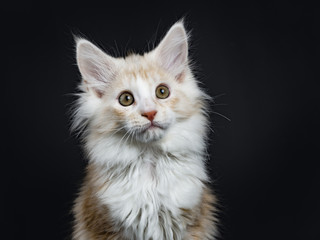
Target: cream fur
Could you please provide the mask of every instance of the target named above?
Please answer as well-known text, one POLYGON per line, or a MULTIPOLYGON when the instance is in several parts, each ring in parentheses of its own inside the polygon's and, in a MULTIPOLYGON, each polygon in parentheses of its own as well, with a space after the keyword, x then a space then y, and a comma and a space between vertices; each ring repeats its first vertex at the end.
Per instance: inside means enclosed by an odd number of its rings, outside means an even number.
MULTIPOLYGON (((99 190, 95 193, 101 204, 108 206, 115 228, 123 229, 123 237, 127 239, 151 239, 155 240, 174 239, 191 239, 186 230, 186 224, 181 217, 181 209, 191 209, 200 204, 204 184, 209 180, 205 170, 205 157, 207 122, 205 111, 205 101, 207 97, 198 86, 188 65, 188 47, 187 36, 182 23, 178 22, 170 30, 156 49, 142 56, 134 55, 116 59, 104 53, 91 43, 83 39, 77 39, 77 61, 83 80, 80 86, 81 90, 73 120, 73 129, 78 131, 82 134, 90 164, 100 169, 96 174, 94 182, 99 190), (119 104, 118 100, 119 94, 124 91, 129 91, 133 94, 135 101, 133 105, 125 107, 119 104), (158 99, 155 95, 155 89, 160 84, 164 84, 170 88, 170 96, 166 99, 158 99), (140 114, 154 110, 157 110, 154 121, 159 127, 147 129, 151 122, 140 114)), ((88 240, 86 226, 77 218, 74 239, 79 240, 88 240)), ((81 193, 77 201, 81 202, 84 197, 81 193)), ((81 212, 77 204, 74 212, 81 212)))

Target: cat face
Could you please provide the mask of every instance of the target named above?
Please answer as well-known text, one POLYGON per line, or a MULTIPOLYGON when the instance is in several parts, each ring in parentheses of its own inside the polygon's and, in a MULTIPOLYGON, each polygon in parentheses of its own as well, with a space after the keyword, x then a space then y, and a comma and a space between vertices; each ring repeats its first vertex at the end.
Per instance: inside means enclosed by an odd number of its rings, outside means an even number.
POLYGON ((77 43, 77 61, 83 80, 81 87, 84 92, 81 104, 78 111, 78 115, 88 115, 91 127, 90 131, 104 136, 117 135, 125 142, 133 139, 139 142, 146 143, 153 142, 161 139, 178 123, 189 117, 202 106, 198 105, 200 92, 193 78, 188 65, 188 51, 187 36, 182 23, 177 23, 172 27, 156 49, 142 56, 138 55, 131 55, 125 58, 114 58, 108 55, 86 40, 80 39, 77 43))
MULTIPOLYGON (((108 113, 113 115, 117 124, 117 128, 123 128, 125 133, 128 136, 132 135, 137 141, 146 142, 158 140, 162 138, 169 127, 174 123, 176 118, 173 106, 175 99, 175 91, 176 85, 174 79, 159 69, 153 69, 140 64, 130 71, 129 72, 125 66, 124 70, 117 79, 112 86, 112 93, 106 101, 112 101, 108 113)), ((126 63, 135 61, 139 61, 139 57, 135 56, 128 59, 126 63)))

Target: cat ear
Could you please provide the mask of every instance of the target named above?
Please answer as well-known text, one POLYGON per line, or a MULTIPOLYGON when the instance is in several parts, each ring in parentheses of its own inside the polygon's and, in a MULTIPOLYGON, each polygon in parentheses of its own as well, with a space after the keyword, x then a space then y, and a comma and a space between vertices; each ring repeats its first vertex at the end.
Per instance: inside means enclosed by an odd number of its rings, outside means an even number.
POLYGON ((90 42, 84 39, 76 39, 76 52, 77 64, 81 73, 85 87, 88 91, 93 90, 96 95, 101 98, 104 94, 105 90, 109 83, 115 76, 117 66, 116 63, 116 59, 108 55, 101 50, 90 42))
POLYGON ((184 27, 183 22, 178 22, 172 26, 164 38, 160 43, 156 49, 154 50, 155 52, 156 61, 158 61, 162 67, 175 76, 176 79, 180 80, 187 65, 188 61, 188 37, 184 27))

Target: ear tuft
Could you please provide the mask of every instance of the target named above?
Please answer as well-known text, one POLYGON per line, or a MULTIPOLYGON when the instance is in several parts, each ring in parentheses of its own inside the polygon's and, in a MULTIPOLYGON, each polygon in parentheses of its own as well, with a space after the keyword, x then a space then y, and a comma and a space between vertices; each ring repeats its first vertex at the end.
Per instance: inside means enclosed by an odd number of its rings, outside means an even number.
POLYGON ((175 76, 176 79, 179 80, 183 74, 188 63, 188 37, 182 21, 181 21, 174 24, 167 33, 166 35, 155 50, 155 55, 156 59, 162 67, 175 76))
POLYGON ((98 97, 102 97, 105 90, 109 83, 114 79, 116 71, 116 59, 113 58, 105 53, 93 44, 85 39, 78 38, 76 41, 76 46, 77 64, 83 79, 83 83, 86 85, 86 89, 90 90, 94 90, 94 92, 98 97))

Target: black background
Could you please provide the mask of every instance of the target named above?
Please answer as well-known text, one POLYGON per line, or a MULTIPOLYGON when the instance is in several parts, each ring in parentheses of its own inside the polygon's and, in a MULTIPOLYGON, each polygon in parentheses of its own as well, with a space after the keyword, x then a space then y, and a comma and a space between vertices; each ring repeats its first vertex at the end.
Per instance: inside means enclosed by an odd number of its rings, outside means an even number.
POLYGON ((197 75, 210 95, 217 97, 211 113, 212 128, 210 148, 211 159, 209 165, 215 188, 221 202, 221 235, 224 240, 237 239, 320 239, 320 211, 319 207, 320 169, 318 150, 319 142, 319 89, 315 77, 316 55, 319 50, 319 39, 315 35, 319 28, 316 24, 316 15, 319 11, 312 5, 289 2, 269 1, 251 3, 240 1, 213 1, 209 4, 166 1, 132 2, 111 2, 95 3, 91 1, 68 3, 24 1, 3 5, 1 17, 1 51, 2 65, 1 84, 2 112, 2 135, 1 174, 3 186, 1 190, 1 219, 5 228, 0 235, 6 239, 69 239, 72 217, 70 210, 83 176, 86 160, 81 149, 81 143, 70 131, 69 109, 75 99, 71 94, 76 92, 76 86, 80 78, 75 62, 73 34, 86 36, 115 56, 122 56, 128 49, 141 53, 156 44, 174 22, 185 16, 186 28, 192 32, 190 55, 197 64, 197 75), (231 122, 221 117, 218 112, 230 118, 231 122))

